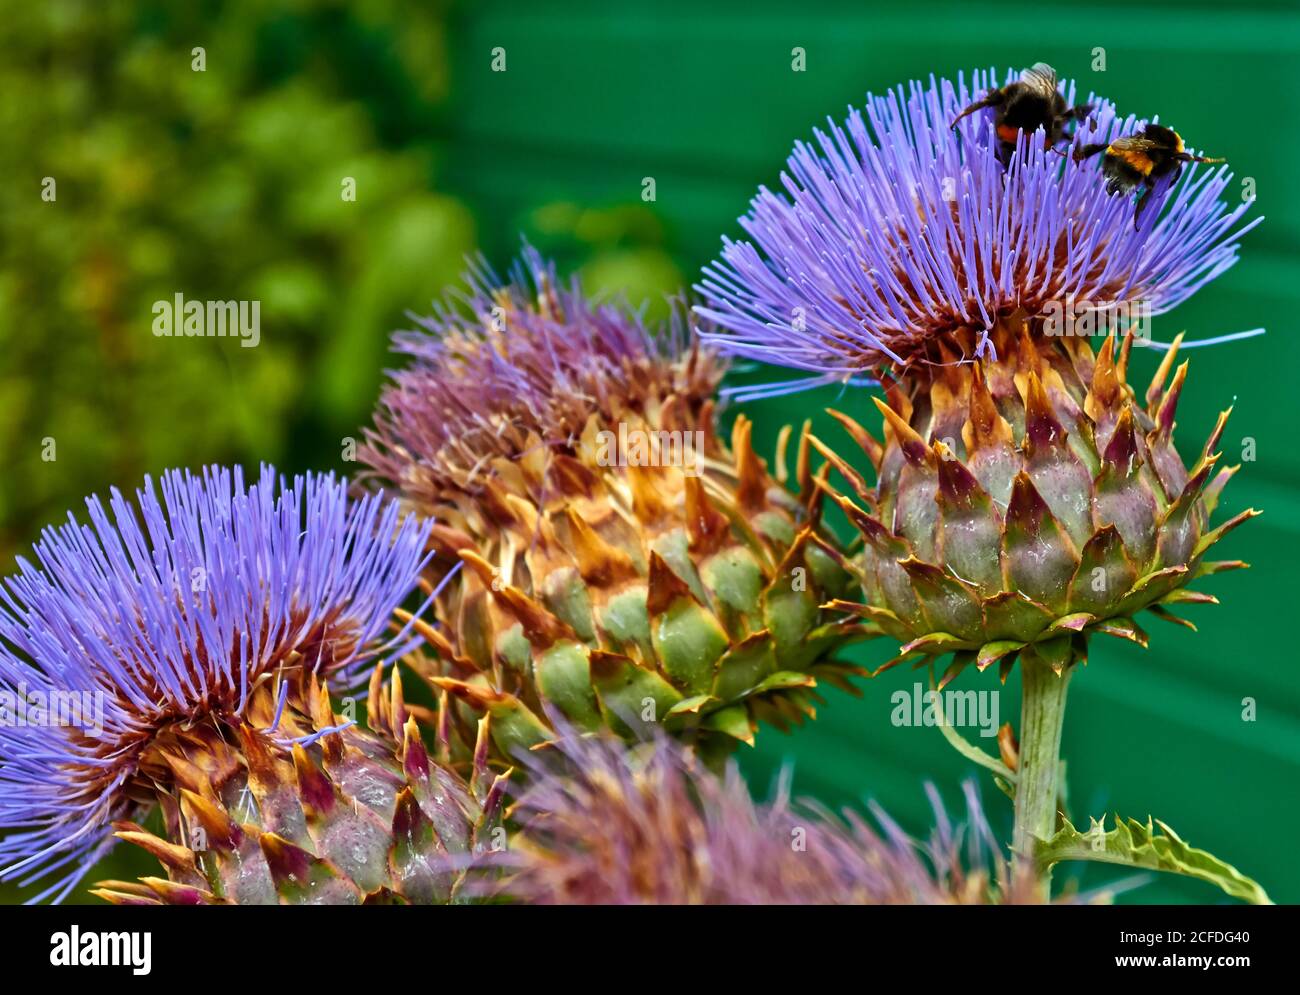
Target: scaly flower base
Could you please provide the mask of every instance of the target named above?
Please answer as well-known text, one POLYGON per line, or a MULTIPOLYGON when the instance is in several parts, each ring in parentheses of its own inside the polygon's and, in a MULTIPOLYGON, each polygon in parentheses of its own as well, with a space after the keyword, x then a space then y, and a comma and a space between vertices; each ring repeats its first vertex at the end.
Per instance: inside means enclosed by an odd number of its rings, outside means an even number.
POLYGON ((892 384, 888 404, 876 402, 886 420, 883 445, 847 416, 838 416, 877 468, 878 484, 870 490, 857 472, 819 439, 813 444, 842 472, 855 496, 833 495, 866 542, 857 564, 866 604, 836 603, 904 643, 887 667, 911 660, 923 666, 951 653, 940 687, 971 665, 981 670, 998 663, 1003 680, 1027 648, 1058 674, 1087 657, 1089 636, 1098 632, 1146 645, 1147 636, 1134 617, 1141 611, 1190 627, 1171 607, 1217 601, 1187 586, 1201 576, 1245 565, 1238 561, 1208 561, 1205 555, 1224 534, 1258 512, 1247 510, 1212 529, 1209 524, 1221 491, 1237 467, 1215 471, 1218 444, 1229 412, 1223 412, 1191 469, 1185 468, 1173 442, 1175 414, 1187 371, 1186 362, 1170 377, 1178 346, 1171 347, 1141 402, 1125 378, 1131 335, 1115 355, 1115 340, 1109 337, 1095 356, 1085 339, 1032 336, 1024 319, 1000 325, 994 341, 999 359, 934 368, 931 379, 892 384))
POLYGON ((117 904, 442 904, 454 900, 471 852, 487 847, 502 803, 506 774, 491 778, 486 767, 486 726, 470 784, 430 757, 402 694, 400 678, 386 686, 377 667, 368 699, 370 733, 334 713, 324 685, 299 668, 286 672, 278 692, 270 682, 261 685, 243 717, 226 721, 217 717, 157 734, 142 762, 141 784, 155 785, 142 807, 162 806, 167 840, 131 822, 115 822, 116 835, 159 858, 168 877, 101 882, 92 893, 117 904))

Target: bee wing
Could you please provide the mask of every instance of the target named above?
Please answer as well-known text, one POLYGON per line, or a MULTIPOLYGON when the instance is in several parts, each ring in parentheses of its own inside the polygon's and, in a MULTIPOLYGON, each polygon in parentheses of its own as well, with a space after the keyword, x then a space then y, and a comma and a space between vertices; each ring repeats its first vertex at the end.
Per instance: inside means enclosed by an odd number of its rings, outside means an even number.
POLYGON ((1049 98, 1057 94, 1057 78, 1055 70, 1048 64, 1040 62, 1027 69, 1023 70, 1020 76, 1020 82, 1033 92, 1041 96, 1049 98))
POLYGON ((1131 135, 1119 138, 1110 143, 1110 147, 1117 152, 1149 153, 1150 151, 1163 148, 1159 143, 1140 135, 1131 135))

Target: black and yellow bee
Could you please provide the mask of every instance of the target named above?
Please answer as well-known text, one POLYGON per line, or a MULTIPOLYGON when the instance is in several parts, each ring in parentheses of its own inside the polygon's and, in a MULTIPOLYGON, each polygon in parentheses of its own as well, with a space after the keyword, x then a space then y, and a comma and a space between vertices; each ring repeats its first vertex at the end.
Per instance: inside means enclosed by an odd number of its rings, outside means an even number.
POLYGON ((953 128, 963 118, 983 108, 996 107, 995 128, 999 143, 998 156, 1004 165, 1009 164, 1020 131, 1031 133, 1042 129, 1045 133, 1045 148, 1052 148, 1066 138, 1066 126, 1073 120, 1081 120, 1092 110, 1091 104, 1080 104, 1068 109, 1065 100, 1058 90, 1055 70, 1049 65, 1040 62, 1022 72, 1019 79, 1003 87, 990 90, 978 101, 965 108, 952 122, 953 128))
POLYGON ((1138 200, 1133 225, 1138 228, 1144 212, 1152 203, 1153 194, 1166 191, 1177 179, 1185 162, 1219 163, 1225 160, 1194 155, 1185 151, 1183 139, 1174 129, 1155 124, 1147 124, 1141 133, 1119 138, 1109 143, 1084 144, 1075 148, 1072 159, 1077 162, 1104 151, 1102 171, 1107 178, 1107 193, 1128 193, 1140 187, 1143 192, 1138 200))

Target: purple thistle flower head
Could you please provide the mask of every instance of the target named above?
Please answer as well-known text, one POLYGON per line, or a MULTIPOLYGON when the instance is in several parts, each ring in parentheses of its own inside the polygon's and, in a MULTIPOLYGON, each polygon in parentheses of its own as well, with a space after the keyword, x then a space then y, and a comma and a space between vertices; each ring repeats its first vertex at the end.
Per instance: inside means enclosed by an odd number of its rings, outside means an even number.
POLYGON ((151 744, 165 730, 186 729, 205 720, 239 721, 256 686, 296 667, 329 680, 339 689, 353 690, 380 654, 401 655, 413 641, 407 632, 384 638, 393 611, 417 586, 430 526, 377 496, 349 499, 346 482, 331 475, 299 477, 288 483, 264 466, 256 482, 246 487, 242 471, 212 467, 197 475, 177 470, 163 474, 158 487, 147 477, 134 505, 114 488, 106 505, 96 496, 86 500, 89 522, 47 528, 34 548, 36 565, 23 558, 0 589, 0 744, 0 878, 27 884, 53 875, 55 879, 37 899, 64 897, 112 842, 110 822, 134 815, 149 787, 141 765, 151 744))
MULTIPOLYGON (((1239 237, 1261 220, 1239 225, 1249 203, 1230 207, 1221 199, 1232 176, 1226 167, 1189 166, 1137 228, 1133 194, 1108 192, 1100 156, 1077 163, 1064 150, 1044 148, 1043 134, 1021 134, 1008 167, 999 158, 993 110, 979 111, 950 127, 957 114, 996 85, 994 72, 976 71, 971 80, 914 82, 851 109, 848 120, 797 144, 782 178, 785 194, 761 188, 741 222, 749 241, 725 240, 721 258, 705 268, 698 289, 707 302, 696 309, 720 328, 702 337, 729 354, 806 371, 809 377, 783 388, 847 381, 885 369, 897 374, 921 365, 973 359, 991 349, 988 333, 1002 317, 1018 311, 1031 320, 1053 302, 1075 300, 1106 308, 1141 304, 1151 315, 1165 313, 1235 263, 1239 237)), ((1112 103, 1092 97, 1093 111, 1077 125, 1077 142, 1102 143, 1136 132, 1144 122, 1119 116, 1112 103)), ((1072 83, 1062 91, 1067 104, 1075 103, 1072 83)))
POLYGON ((433 317, 416 319, 423 330, 395 333, 394 350, 411 358, 406 368, 391 373, 360 456, 376 476, 429 510, 462 493, 477 494, 497 460, 518 460, 542 449, 570 454, 591 417, 609 423, 630 415, 648 417, 673 396, 695 411, 712 397, 724 371, 710 350, 701 350, 688 324, 688 311, 677 305, 663 327, 650 327, 618 302, 597 305, 583 294, 576 279, 561 283, 554 267, 528 246, 506 282, 480 261, 465 277, 466 288, 435 304, 433 317))
POLYGON ((539 758, 513 810, 519 833, 508 851, 477 857, 477 891, 536 904, 856 904, 1041 903, 1042 894, 1002 859, 971 784, 965 789, 970 818, 961 826, 949 821, 933 789, 929 789, 937 820, 934 834, 925 843, 913 840, 879 808, 873 807, 875 826, 849 810, 841 816, 792 801, 785 778, 769 803, 755 803, 734 763, 721 776, 705 767, 690 749, 664 735, 629 749, 621 740, 567 733, 539 758))

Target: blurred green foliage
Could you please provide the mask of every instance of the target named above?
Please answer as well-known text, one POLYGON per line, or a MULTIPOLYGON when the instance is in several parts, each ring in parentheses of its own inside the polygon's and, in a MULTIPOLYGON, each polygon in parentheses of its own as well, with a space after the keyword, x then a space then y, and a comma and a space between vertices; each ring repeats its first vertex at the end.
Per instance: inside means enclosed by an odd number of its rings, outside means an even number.
POLYGON ((453 280, 474 243, 472 217, 461 203, 436 189, 437 121, 447 88, 443 5, 293 3, 277 9, 254 0, 191 5, 55 2, 8 6, 0 24, 0 176, 0 448, 7 456, 0 484, 0 554, 25 545, 39 526, 110 485, 133 486, 144 472, 214 461, 333 467, 373 401, 385 359, 387 332, 453 280), (233 339, 158 339, 151 334, 152 304, 179 293, 192 300, 260 300, 262 344, 246 349, 233 339), (356 201, 343 198, 344 177, 355 179, 356 201))

